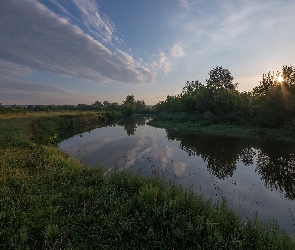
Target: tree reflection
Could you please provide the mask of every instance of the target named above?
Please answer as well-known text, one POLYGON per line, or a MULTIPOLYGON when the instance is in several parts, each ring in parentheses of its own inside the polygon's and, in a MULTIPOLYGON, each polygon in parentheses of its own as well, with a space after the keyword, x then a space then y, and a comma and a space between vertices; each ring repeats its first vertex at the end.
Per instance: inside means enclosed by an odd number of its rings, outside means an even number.
POLYGON ((166 130, 167 135, 168 139, 173 140, 180 140, 180 148, 187 152, 190 156, 193 155, 201 157, 207 164, 207 168, 210 173, 220 179, 223 179, 233 175, 236 168, 236 163, 240 158, 244 158, 251 162, 248 158, 250 157, 251 151, 244 150, 247 146, 246 142, 243 140, 235 138, 221 137, 203 136, 189 135, 180 133, 175 130, 166 130))
POLYGON ((249 166, 254 164, 254 157, 256 154, 252 147, 248 146, 249 147, 244 148, 241 152, 239 156, 239 160, 246 166, 249 166))
POLYGON ((210 173, 220 179, 231 177, 236 169, 237 162, 241 162, 246 166, 250 166, 256 164, 256 172, 261 175, 267 188, 279 190, 289 199, 295 200, 295 146, 287 143, 269 142, 264 141, 246 140, 238 138, 233 138, 219 137, 192 135, 181 133, 175 129, 167 129, 166 133, 169 140, 175 140, 180 141, 180 148, 188 153, 189 156, 200 156, 207 164, 207 168, 210 173))
POLYGON ((60 137, 61 140, 65 140, 74 136, 78 134, 81 134, 87 132, 89 133, 91 131, 98 128, 105 127, 112 127, 116 125, 116 122, 114 121, 109 121, 102 124, 92 123, 88 123, 83 125, 74 127, 63 132, 60 137))
POLYGON ((126 131, 128 136, 134 135, 137 127, 145 125, 146 121, 146 117, 144 116, 133 116, 129 117, 124 117, 119 123, 118 121, 118 125, 123 127, 126 131))
POLYGON ((265 186, 272 189, 280 190, 280 192, 283 192, 286 198, 293 200, 295 199, 295 157, 294 148, 286 147, 286 145, 278 145, 270 144, 260 149, 258 153, 256 170, 262 177, 265 183, 265 186))

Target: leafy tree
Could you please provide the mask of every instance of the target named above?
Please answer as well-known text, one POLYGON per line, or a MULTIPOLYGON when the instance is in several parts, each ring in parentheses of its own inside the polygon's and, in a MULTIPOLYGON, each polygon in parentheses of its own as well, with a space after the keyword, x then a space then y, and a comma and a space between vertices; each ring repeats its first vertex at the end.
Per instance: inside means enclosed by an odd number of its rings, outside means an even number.
POLYGON ((136 103, 136 113, 144 113, 146 108, 146 105, 144 100, 140 101, 141 100, 137 100, 136 103))
POLYGON ((126 116, 131 116, 135 114, 136 108, 136 103, 133 95, 128 95, 126 98, 125 102, 124 100, 122 107, 123 105, 123 114, 126 116))
POLYGON ((224 115, 238 111, 241 107, 241 99, 239 94, 237 91, 229 89, 219 89, 215 94, 213 100, 213 110, 215 114, 220 115, 224 115))
POLYGON ((221 67, 216 67, 210 71, 208 80, 206 80, 206 85, 202 85, 199 81, 186 82, 181 94, 176 96, 167 96, 166 100, 158 103, 152 108, 155 113, 167 112, 170 113, 187 112, 191 112, 202 115, 206 118, 204 113, 209 113, 214 115, 211 122, 215 122, 237 124, 241 125, 248 124, 271 127, 284 127, 292 129, 295 127, 295 68, 292 66, 283 66, 282 72, 263 74, 262 79, 259 85, 249 92, 239 92, 237 89, 238 83, 233 82, 234 79, 229 70, 221 67))
POLYGON ((223 88, 230 89, 236 89, 238 85, 238 83, 233 83, 233 77, 228 69, 223 69, 222 67, 218 67, 217 65, 217 67, 211 70, 209 74, 209 79, 206 80, 207 87, 210 88, 219 89, 223 88))
POLYGON ((263 126, 272 127, 279 127, 286 126, 288 123, 292 128, 295 121, 295 77, 295 70, 293 66, 283 66, 282 73, 280 72, 264 74, 263 75, 259 85, 253 89, 252 93, 253 97, 253 110, 255 118, 259 125, 263 126), (281 81, 279 81, 279 77, 283 77, 281 81))
POLYGON ((254 96, 262 96, 266 95, 267 91, 269 91, 271 88, 273 86, 277 84, 278 84, 278 79, 280 75, 280 72, 272 73, 271 75, 270 71, 268 74, 263 74, 262 79, 259 83, 259 85, 255 87, 254 87, 252 91, 254 96))
POLYGON ((100 101, 96 101, 91 105, 98 107, 102 107, 103 105, 100 101))
POLYGON ((294 67, 290 65, 291 66, 283 66, 282 70, 282 74, 281 74, 283 79, 283 83, 285 83, 289 85, 290 86, 295 86, 295 69, 294 67))
POLYGON ((103 101, 103 107, 104 109, 108 107, 110 104, 110 102, 108 101, 103 101))
POLYGON ((187 81, 185 86, 183 87, 182 94, 185 95, 192 95, 195 91, 199 89, 203 86, 202 83, 197 80, 196 81, 192 81, 192 82, 187 81))

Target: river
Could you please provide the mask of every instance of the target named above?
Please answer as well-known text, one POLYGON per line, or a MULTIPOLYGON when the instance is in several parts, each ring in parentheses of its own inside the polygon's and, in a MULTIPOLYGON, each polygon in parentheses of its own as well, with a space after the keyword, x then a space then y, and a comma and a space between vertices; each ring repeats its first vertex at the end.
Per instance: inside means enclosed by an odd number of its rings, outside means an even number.
POLYGON ((180 183, 184 188, 193 188, 195 192, 201 194, 206 198, 212 198, 213 202, 218 202, 225 196, 229 207, 235 210, 245 222, 257 212, 260 219, 266 222, 274 218, 283 230, 294 235, 295 217, 295 145, 270 141, 248 140, 237 138, 205 136, 186 134, 174 129, 163 129, 155 128, 146 124, 147 119, 143 116, 138 116, 124 120, 115 125, 99 128, 77 135, 65 140, 59 144, 59 148, 90 167, 101 165, 109 169, 130 169, 134 171, 139 171, 148 176, 156 174, 164 177, 167 181, 180 183))

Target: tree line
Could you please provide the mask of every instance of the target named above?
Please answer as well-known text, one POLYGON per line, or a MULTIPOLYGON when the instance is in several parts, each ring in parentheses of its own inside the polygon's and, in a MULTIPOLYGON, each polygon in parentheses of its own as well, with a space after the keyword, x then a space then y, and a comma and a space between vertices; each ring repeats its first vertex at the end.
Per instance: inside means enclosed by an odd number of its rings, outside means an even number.
POLYGON ((97 101, 90 105, 85 104, 71 105, 31 105, 23 106, 13 105, 9 107, 3 106, 0 102, 0 113, 20 113, 40 111, 52 112, 57 111, 116 111, 121 113, 125 116, 131 116, 135 114, 148 114, 152 113, 151 107, 146 105, 144 100, 135 100, 134 95, 128 95, 125 101, 122 102, 122 104, 114 103, 116 102, 111 103, 107 101, 102 101, 104 102, 97 101))
POLYGON ((200 81, 187 81, 182 91, 179 95, 173 96, 168 95, 165 101, 158 102, 153 108, 155 113, 159 113, 164 112, 169 113, 188 112, 192 114, 202 115, 203 118, 217 123, 226 123, 240 125, 252 125, 264 127, 287 127, 291 129, 295 126, 295 68, 292 66, 283 66, 281 72, 263 74, 258 86, 254 87, 251 91, 245 91, 241 92, 237 90, 238 84, 234 82, 234 79, 230 71, 218 66, 209 72, 209 77, 203 85, 200 81))

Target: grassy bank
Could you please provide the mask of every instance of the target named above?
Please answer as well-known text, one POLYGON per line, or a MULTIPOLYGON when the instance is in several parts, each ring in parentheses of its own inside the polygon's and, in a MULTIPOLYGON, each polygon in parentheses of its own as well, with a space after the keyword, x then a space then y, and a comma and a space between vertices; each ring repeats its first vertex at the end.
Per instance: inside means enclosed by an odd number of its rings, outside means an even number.
POLYGON ((288 129, 277 129, 257 127, 246 123, 241 125, 234 125, 221 123, 217 123, 213 118, 204 119, 203 115, 197 115, 186 113, 180 113, 176 114, 170 113, 166 113, 164 114, 160 114, 154 117, 148 124, 155 127, 164 128, 173 128, 183 132, 206 135, 229 136, 231 137, 248 138, 263 140, 282 141, 291 142, 295 142, 295 132, 288 129))
POLYGON ((281 232, 274 222, 266 225, 255 219, 243 225, 236 214, 227 208, 225 200, 217 205, 196 195, 190 190, 183 190, 175 184, 168 185, 165 180, 158 177, 146 178, 139 173, 135 174, 126 171, 109 174, 102 167, 87 168, 59 150, 50 142, 50 136, 60 133, 80 123, 94 121, 89 117, 100 116, 101 123, 106 118, 104 114, 41 114, 12 115, 0 118, 0 142, 0 153, 0 249, 180 249, 295 249, 295 239, 281 232))

